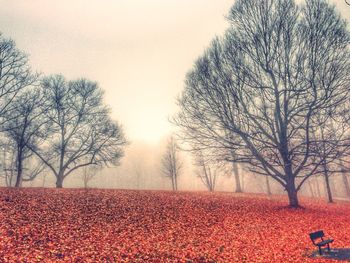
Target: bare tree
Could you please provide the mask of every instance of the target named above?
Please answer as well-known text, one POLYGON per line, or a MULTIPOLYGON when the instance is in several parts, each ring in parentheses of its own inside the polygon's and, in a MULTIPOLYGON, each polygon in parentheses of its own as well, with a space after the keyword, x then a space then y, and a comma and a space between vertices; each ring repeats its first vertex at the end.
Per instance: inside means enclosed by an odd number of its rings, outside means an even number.
POLYGON ((271 189, 269 176, 265 176, 266 184, 266 192, 268 195, 272 195, 271 189))
POLYGON ((142 164, 140 160, 134 160, 133 167, 134 172, 136 176, 136 189, 140 190, 143 186, 143 184, 141 184, 141 178, 143 178, 143 174, 145 169, 145 167, 142 167, 142 164))
POLYGON ((12 102, 12 106, 5 114, 4 118, 6 121, 5 126, 5 133, 9 140, 9 142, 13 144, 13 149, 15 149, 16 159, 15 157, 16 163, 15 167, 16 175, 16 180, 15 187, 20 187, 22 180, 27 181, 33 180, 38 174, 42 172, 44 167, 41 162, 37 162, 36 166, 32 163, 32 169, 26 172, 26 178, 23 178, 23 169, 25 160, 31 158, 33 154, 28 147, 30 144, 32 148, 37 144, 39 140, 43 138, 42 132, 42 128, 46 122, 42 115, 46 112, 46 108, 41 106, 43 99, 43 95, 39 88, 33 88, 25 91, 18 95, 12 102))
POLYGON ((347 196, 350 196, 350 187, 348 179, 347 171, 344 166, 344 163, 342 159, 341 158, 339 163, 341 171, 339 172, 341 173, 344 186, 346 193, 347 196))
POLYGON ((328 199, 328 202, 333 203, 333 198, 330 183, 330 176, 342 171, 342 164, 341 159, 348 154, 350 147, 348 142, 349 134, 349 125, 345 119, 349 115, 349 111, 348 107, 338 107, 338 109, 326 109, 326 111, 320 110, 317 113, 315 120, 316 125, 313 130, 312 133, 313 140, 319 142, 314 146, 313 151, 318 158, 321 165, 318 170, 315 171, 315 174, 320 174, 324 177, 325 183, 325 187, 328 199))
POLYGON ((121 126, 111 120, 109 116, 110 112, 108 108, 103 104, 103 93, 96 83, 83 79, 68 82, 60 75, 46 77, 42 82, 46 112, 46 135, 48 139, 38 146, 30 146, 31 151, 33 151, 56 177, 56 188, 62 188, 64 179, 74 171, 85 166, 96 165, 117 165, 119 160, 123 155, 123 146, 127 144, 121 126))
POLYGON ((210 192, 214 191, 218 175, 219 167, 214 167, 206 160, 205 159, 202 152, 201 152, 196 155, 196 160, 195 165, 199 168, 196 172, 197 176, 201 179, 202 182, 210 192))
POLYGON ((162 158, 162 170, 163 174, 171 180, 172 186, 172 190, 175 190, 174 191, 178 190, 178 178, 181 173, 182 167, 182 161, 180 160, 179 153, 179 148, 175 139, 172 135, 167 143, 166 150, 162 158))
POLYGON ((5 113, 13 106, 12 101, 20 91, 36 82, 38 76, 32 73, 29 65, 27 55, 21 51, 17 48, 14 41, 9 39, 4 38, 0 32, 0 126, 1 124, 0 130, 3 131, 4 129, 3 125, 9 118, 3 118, 5 113))
POLYGON ((6 138, 2 138, 1 147, 2 154, 1 157, 1 176, 4 180, 7 187, 9 187, 13 186, 15 181, 16 175, 15 167, 16 165, 16 152, 14 148, 13 149, 14 145, 6 138))
POLYGON ((321 193, 319 183, 319 182, 317 175, 314 179, 316 185, 317 195, 319 198, 321 195, 321 193))
POLYGON ((47 173, 44 173, 42 176, 42 183, 41 187, 45 187, 47 177, 47 173))
MULTIPOLYGON (((349 98, 349 77, 350 70, 349 35, 345 21, 341 19, 333 7, 323 0, 307 0, 305 6, 299 7, 291 0, 269 0, 265 1, 245 0, 237 0, 230 11, 229 18, 231 25, 224 38, 216 38, 203 56, 196 61, 194 69, 187 74, 185 90, 178 101, 181 111, 175 118, 174 122, 182 128, 182 139, 189 142, 197 149, 210 148, 222 156, 228 161, 247 163, 252 172, 273 178, 284 187, 288 194, 290 207, 299 207, 297 194, 304 182, 320 168, 325 161, 313 151, 320 141, 312 139, 311 132, 317 125, 317 111, 335 110, 349 98), (227 140, 227 134, 231 134, 234 139, 227 140), (229 152, 234 152, 234 157, 229 152)), ((335 136, 334 140, 344 140, 335 136)))
POLYGON ((7 143, 2 145, 3 156, 1 156, 1 165, 2 171, 1 175, 5 180, 6 186, 10 187, 13 186, 19 187, 22 186, 22 182, 32 182, 37 176, 45 171, 45 167, 43 163, 39 160, 33 156, 33 154, 26 149, 23 151, 22 158, 21 162, 18 161, 18 147, 16 143, 10 138, 5 142, 7 143), (21 168, 21 173, 19 178, 18 166, 20 162, 21 168))
POLYGON ((94 165, 89 166, 86 166, 82 168, 82 179, 84 184, 84 188, 87 189, 89 187, 89 183, 92 179, 98 175, 98 173, 103 167, 99 165, 94 165))

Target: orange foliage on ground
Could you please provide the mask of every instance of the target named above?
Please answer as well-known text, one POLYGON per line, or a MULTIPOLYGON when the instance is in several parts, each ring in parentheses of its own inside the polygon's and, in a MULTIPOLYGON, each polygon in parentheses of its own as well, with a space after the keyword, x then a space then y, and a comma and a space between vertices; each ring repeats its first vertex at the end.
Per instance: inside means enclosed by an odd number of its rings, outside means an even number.
POLYGON ((312 259, 307 256, 315 249, 308 236, 309 232, 322 229, 335 239, 333 247, 350 247, 350 205, 345 203, 341 204, 329 205, 324 202, 307 199, 301 201, 306 209, 290 209, 286 207, 287 201, 285 197, 269 199, 263 195, 217 193, 146 191, 52 189, 16 189, 0 188, 0 262, 180 262, 322 262, 322 259, 312 259))

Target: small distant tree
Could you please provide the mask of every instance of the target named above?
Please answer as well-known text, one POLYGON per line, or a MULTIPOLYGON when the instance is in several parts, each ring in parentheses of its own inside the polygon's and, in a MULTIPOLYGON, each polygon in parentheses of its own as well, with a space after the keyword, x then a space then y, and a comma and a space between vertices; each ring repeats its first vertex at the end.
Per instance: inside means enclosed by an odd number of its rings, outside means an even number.
POLYGON ((179 148, 175 139, 172 135, 167 143, 166 150, 162 158, 162 173, 171 180, 172 185, 172 189, 175 191, 178 190, 178 178, 181 173, 182 168, 183 164, 179 156, 179 148))
POLYGON ((205 159, 202 153, 199 153, 197 157, 196 155, 196 160, 195 165, 199 168, 196 172, 197 176, 201 179, 202 182, 210 192, 214 191, 215 189, 218 173, 219 168, 215 167, 205 160, 205 159))
POLYGON ((319 176, 315 175, 307 180, 306 185, 300 190, 303 190, 305 194, 307 194, 311 196, 312 197, 321 197, 321 192, 320 185, 318 179, 319 176))
POLYGON ((82 174, 81 176, 84 184, 84 188, 86 189, 89 187, 89 183, 93 178, 97 176, 99 171, 104 167, 97 165, 92 166, 92 165, 90 166, 86 166, 82 168, 82 174))
POLYGON ((15 168, 16 164, 16 155, 15 150, 13 144, 9 142, 10 141, 6 138, 2 138, 1 145, 1 152, 2 150, 1 159, 1 176, 4 180, 6 186, 9 187, 14 186, 15 182, 16 174, 15 168))
POLYGON ((269 176, 267 176, 269 175, 265 176, 266 186, 266 191, 267 195, 272 195, 271 189, 269 176))
POLYGON ((143 178, 143 173, 145 169, 142 165, 141 161, 137 159, 133 161, 133 169, 134 173, 136 176, 136 180, 135 185, 136 183, 136 189, 140 189, 142 184, 141 185, 142 176, 143 178))
POLYGON ((40 186, 45 187, 47 176, 48 174, 47 173, 43 173, 42 178, 42 185, 40 186))
POLYGON ((44 106, 47 110, 45 114, 46 121, 45 134, 47 138, 44 142, 38 145, 30 146, 30 150, 35 153, 38 157, 56 177, 56 188, 62 188, 64 179, 74 171, 83 167, 93 165, 118 165, 120 159, 123 155, 123 148, 127 143, 121 126, 110 119, 110 109, 103 104, 103 93, 96 83, 85 79, 80 79, 73 81, 67 81, 62 75, 55 75, 44 78, 41 85, 44 91, 44 106))
POLYGON ((348 172, 344 165, 344 162, 341 158, 339 163, 341 171, 340 171, 345 190, 347 196, 350 196, 350 186, 347 173, 348 173, 348 172))

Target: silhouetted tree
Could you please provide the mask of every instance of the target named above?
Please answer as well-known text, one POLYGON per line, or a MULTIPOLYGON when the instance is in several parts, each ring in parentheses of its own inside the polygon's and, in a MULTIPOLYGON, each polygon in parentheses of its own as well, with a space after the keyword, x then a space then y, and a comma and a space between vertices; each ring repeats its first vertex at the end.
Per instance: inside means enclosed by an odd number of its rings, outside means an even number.
POLYGON ((174 121, 182 130, 181 138, 197 148, 209 148, 221 155, 227 155, 226 160, 236 162, 247 163, 252 172, 273 178, 283 186, 288 194, 290 207, 299 207, 297 194, 304 182, 323 165, 325 159, 312 152, 320 142, 312 140, 311 132, 317 124, 316 120, 318 111, 338 109, 349 96, 349 75, 350 71, 349 34, 346 24, 332 6, 322 0, 307 0, 305 6, 299 7, 291 0, 269 0, 265 1, 245 0, 237 0, 229 14, 230 28, 222 39, 216 38, 203 56, 197 60, 193 70, 187 74, 185 89, 178 101, 181 110, 174 121), (226 138, 231 133, 230 140, 226 138))
POLYGON ((311 197, 314 197, 314 193, 312 185, 310 180, 308 180, 309 191, 311 195, 311 197))
POLYGON ((172 135, 167 143, 166 150, 162 158, 162 170, 163 174, 171 180, 172 186, 172 190, 176 191, 177 189, 178 191, 178 178, 181 172, 182 168, 182 161, 180 160, 179 153, 179 148, 175 139, 172 135))
POLYGON ((43 138, 42 129, 45 123, 43 116, 47 110, 42 106, 43 100, 42 92, 37 88, 33 89, 28 89, 17 96, 12 102, 12 107, 4 114, 5 124, 5 134, 9 140, 13 145, 14 152, 16 156, 15 161, 15 165, 13 168, 16 172, 16 180, 15 187, 20 187, 22 180, 27 181, 33 180, 43 169, 42 163, 37 161, 37 165, 32 164, 31 170, 26 170, 26 178, 23 178, 24 161, 32 157, 33 154, 27 146, 35 147, 39 140, 43 138))
POLYGON ((1 176, 4 180, 7 187, 12 187, 15 183, 16 173, 15 175, 16 157, 15 146, 6 138, 2 138, 1 143, 1 149, 2 153, 1 158, 1 176))
POLYGON ((338 109, 327 108, 326 110, 319 109, 315 119, 316 124, 312 132, 313 140, 318 142, 315 146, 312 151, 319 160, 316 160, 321 163, 321 165, 318 170, 316 170, 315 174, 321 174, 324 178, 326 193, 328 198, 328 202, 333 203, 333 198, 330 183, 330 176, 331 176, 342 170, 342 164, 341 159, 348 154, 350 147, 348 143, 350 129, 345 117, 349 115, 349 109, 347 108, 338 107, 338 109), (336 111, 340 109, 340 112, 336 111))
POLYGON ((265 176, 266 184, 266 192, 268 195, 272 195, 271 188, 270 184, 269 177, 268 175, 265 176))
POLYGON ((319 183, 318 177, 316 175, 315 179, 317 194, 317 196, 320 197, 321 195, 321 193, 319 183))
POLYGON ((74 171, 80 168, 91 165, 117 165, 119 160, 123 155, 123 147, 127 143, 121 127, 110 119, 110 111, 103 103, 103 93, 96 83, 83 79, 67 82, 63 76, 59 75, 46 77, 42 82, 42 86, 44 93, 45 108, 48 108, 45 116, 47 120, 46 131, 47 140, 38 146, 31 146, 30 148, 46 165, 56 177, 56 188, 62 188, 64 179, 74 171))
POLYGON ((86 166, 82 168, 82 174, 81 176, 84 184, 84 188, 87 189, 89 187, 89 183, 98 173, 103 167, 99 165, 92 165, 90 166, 86 166))
POLYGON ((196 172, 197 176, 199 177, 206 188, 211 192, 215 190, 216 181, 217 181, 219 167, 215 167, 206 160, 205 159, 202 152, 198 152, 195 158, 195 165, 199 168, 196 172))
POLYGON ((33 153, 29 152, 25 149, 25 154, 22 155, 21 170, 20 177, 18 177, 18 165, 19 163, 17 159, 18 157, 18 151, 16 143, 10 138, 6 140, 6 146, 3 142, 2 147, 3 154, 1 157, 1 175, 5 180, 5 184, 9 187, 14 186, 18 187, 22 186, 22 182, 32 182, 37 176, 45 171, 45 167, 43 163, 34 158, 33 153))
POLYGON ((344 186, 345 190, 347 196, 350 196, 350 187, 348 179, 347 171, 345 167, 344 168, 344 163, 342 159, 340 159, 340 163, 339 163, 341 171, 339 172, 341 173, 344 186))

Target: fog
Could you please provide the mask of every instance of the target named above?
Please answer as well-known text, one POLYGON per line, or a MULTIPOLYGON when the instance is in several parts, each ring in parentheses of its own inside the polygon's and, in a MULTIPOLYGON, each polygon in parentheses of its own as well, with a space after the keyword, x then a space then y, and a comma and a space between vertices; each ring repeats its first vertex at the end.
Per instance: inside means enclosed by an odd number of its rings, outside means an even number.
MULTIPOLYGON (((122 123, 130 143, 127 147, 118 167, 109 167, 97 172, 89 183, 90 188, 144 189, 171 189, 170 180, 162 174, 161 159, 165 151, 167 136, 173 129, 167 118, 177 111, 175 100, 183 89, 183 81, 194 60, 200 55, 213 37, 222 33, 228 25, 225 17, 233 1, 166 1, 107 1, 103 4, 97 1, 90 1, 88 5, 83 1, 61 1, 57 2, 37 1, 30 2, 17 0, 17 1, 0 1, 2 8, 0 15, 1 29, 5 35, 15 40, 19 48, 30 55, 30 63, 33 68, 45 74, 61 73, 71 78, 82 76, 96 80, 105 92, 105 100, 112 110, 112 115, 122 123)), ((189 153, 181 152, 181 158, 184 164, 179 180, 179 190, 191 190, 206 191, 206 188, 196 174, 196 168, 189 153)), ((251 174, 240 166, 243 190, 247 192, 266 192, 265 178, 251 174)), ((322 177, 318 177, 303 185, 302 194, 312 196, 325 195, 322 177), (319 191, 315 188, 319 182, 319 191)), ((233 192, 235 184, 234 178, 229 171, 219 175, 215 190, 233 192)), ((23 186, 37 186, 54 187, 55 179, 51 171, 46 171, 45 176, 39 175, 33 182, 24 182, 23 186)), ((64 187, 84 187, 82 176, 78 170, 64 181, 64 187)), ((331 177, 332 190, 336 196, 345 196, 341 175, 335 175, 331 177)), ((350 8, 343 0, 332 0, 345 19, 350 17, 350 8)), ((271 180, 272 193, 284 193, 280 186, 271 180)))

